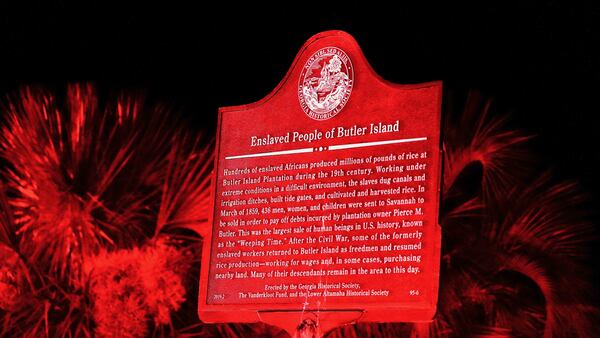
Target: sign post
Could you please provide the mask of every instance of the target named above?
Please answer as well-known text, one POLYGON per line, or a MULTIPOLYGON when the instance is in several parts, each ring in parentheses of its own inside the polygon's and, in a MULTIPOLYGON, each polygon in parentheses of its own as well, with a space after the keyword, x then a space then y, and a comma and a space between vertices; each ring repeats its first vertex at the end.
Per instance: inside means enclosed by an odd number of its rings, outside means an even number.
POLYGON ((355 40, 343 31, 329 31, 314 36, 303 46, 286 76, 274 91, 259 102, 242 106, 221 108, 219 112, 213 202, 212 226, 204 236, 198 315, 204 322, 266 322, 283 328, 292 334, 301 326, 311 326, 322 333, 336 326, 359 321, 394 322, 430 321, 435 314, 438 294, 441 234, 438 221, 441 157, 440 142, 441 82, 412 85, 391 84, 377 76, 367 62, 355 40))

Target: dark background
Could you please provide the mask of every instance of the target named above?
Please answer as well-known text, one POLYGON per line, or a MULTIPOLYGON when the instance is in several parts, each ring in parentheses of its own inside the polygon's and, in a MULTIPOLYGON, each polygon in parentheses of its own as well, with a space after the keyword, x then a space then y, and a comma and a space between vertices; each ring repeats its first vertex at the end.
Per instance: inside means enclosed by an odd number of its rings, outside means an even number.
POLYGON ((464 98, 468 89, 475 89, 494 99, 496 111, 510 113, 514 127, 538 136, 532 144, 544 167, 553 168, 556 180, 568 179, 577 180, 589 195, 590 217, 598 223, 600 153, 598 149, 597 98, 600 92, 600 4, 592 2, 575 5, 553 1, 544 3, 461 6, 415 5, 410 2, 400 2, 400 7, 375 2, 295 1, 286 6, 222 3, 205 7, 202 2, 149 4, 142 2, 111 4, 99 1, 85 4, 58 2, 0 4, 0 94, 3 98, 25 84, 38 84, 58 88, 71 81, 93 80, 103 92, 141 88, 151 97, 171 104, 193 121, 194 128, 214 135, 218 107, 253 102, 267 95, 284 76, 300 47, 310 36, 324 30, 343 29, 356 38, 374 69, 387 80, 400 83, 414 83, 441 79, 454 96, 464 98))

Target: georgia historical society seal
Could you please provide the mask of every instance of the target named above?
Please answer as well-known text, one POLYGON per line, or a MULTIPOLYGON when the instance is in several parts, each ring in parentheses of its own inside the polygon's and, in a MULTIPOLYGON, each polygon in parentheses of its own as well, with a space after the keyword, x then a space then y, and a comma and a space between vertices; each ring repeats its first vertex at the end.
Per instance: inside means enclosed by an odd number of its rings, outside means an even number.
POLYGON ((354 73, 351 61, 347 54, 342 50, 336 47, 327 47, 319 50, 312 55, 306 62, 300 75, 298 90, 298 94, 300 105, 304 112, 311 118, 315 120, 326 120, 338 114, 343 108, 348 100, 352 90, 354 73))

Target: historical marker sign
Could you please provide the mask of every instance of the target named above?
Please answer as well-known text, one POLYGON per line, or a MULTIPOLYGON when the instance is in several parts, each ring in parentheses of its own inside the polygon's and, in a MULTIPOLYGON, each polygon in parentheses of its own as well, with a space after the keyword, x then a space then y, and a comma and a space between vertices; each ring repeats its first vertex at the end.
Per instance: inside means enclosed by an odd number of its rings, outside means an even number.
POLYGON ((223 321, 247 322, 263 320, 267 314, 300 311, 318 311, 330 313, 349 311, 359 312, 362 321, 429 321, 435 313, 439 281, 440 235, 438 216, 440 180, 440 138, 441 82, 412 85, 398 85, 384 81, 373 72, 354 39, 346 33, 332 30, 315 36, 304 45, 285 78, 269 96, 254 104, 220 109, 214 187, 214 208, 212 226, 204 244, 199 309, 200 318, 206 322, 223 321))

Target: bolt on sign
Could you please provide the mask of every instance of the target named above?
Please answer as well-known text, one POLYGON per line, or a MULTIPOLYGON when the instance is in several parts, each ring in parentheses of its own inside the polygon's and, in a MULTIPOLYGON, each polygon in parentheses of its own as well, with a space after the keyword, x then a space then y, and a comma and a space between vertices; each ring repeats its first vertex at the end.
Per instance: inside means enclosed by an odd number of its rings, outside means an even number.
POLYGON ((440 127, 442 82, 435 82, 413 85, 400 85, 387 82, 374 73, 354 39, 342 31, 328 31, 312 37, 301 49, 286 76, 272 93, 256 103, 219 109, 212 225, 205 235, 199 301, 199 317, 206 322, 268 322, 291 331, 310 316, 323 330, 354 321, 411 322, 431 320, 435 313, 438 294, 441 234, 438 222, 441 167, 440 127))

